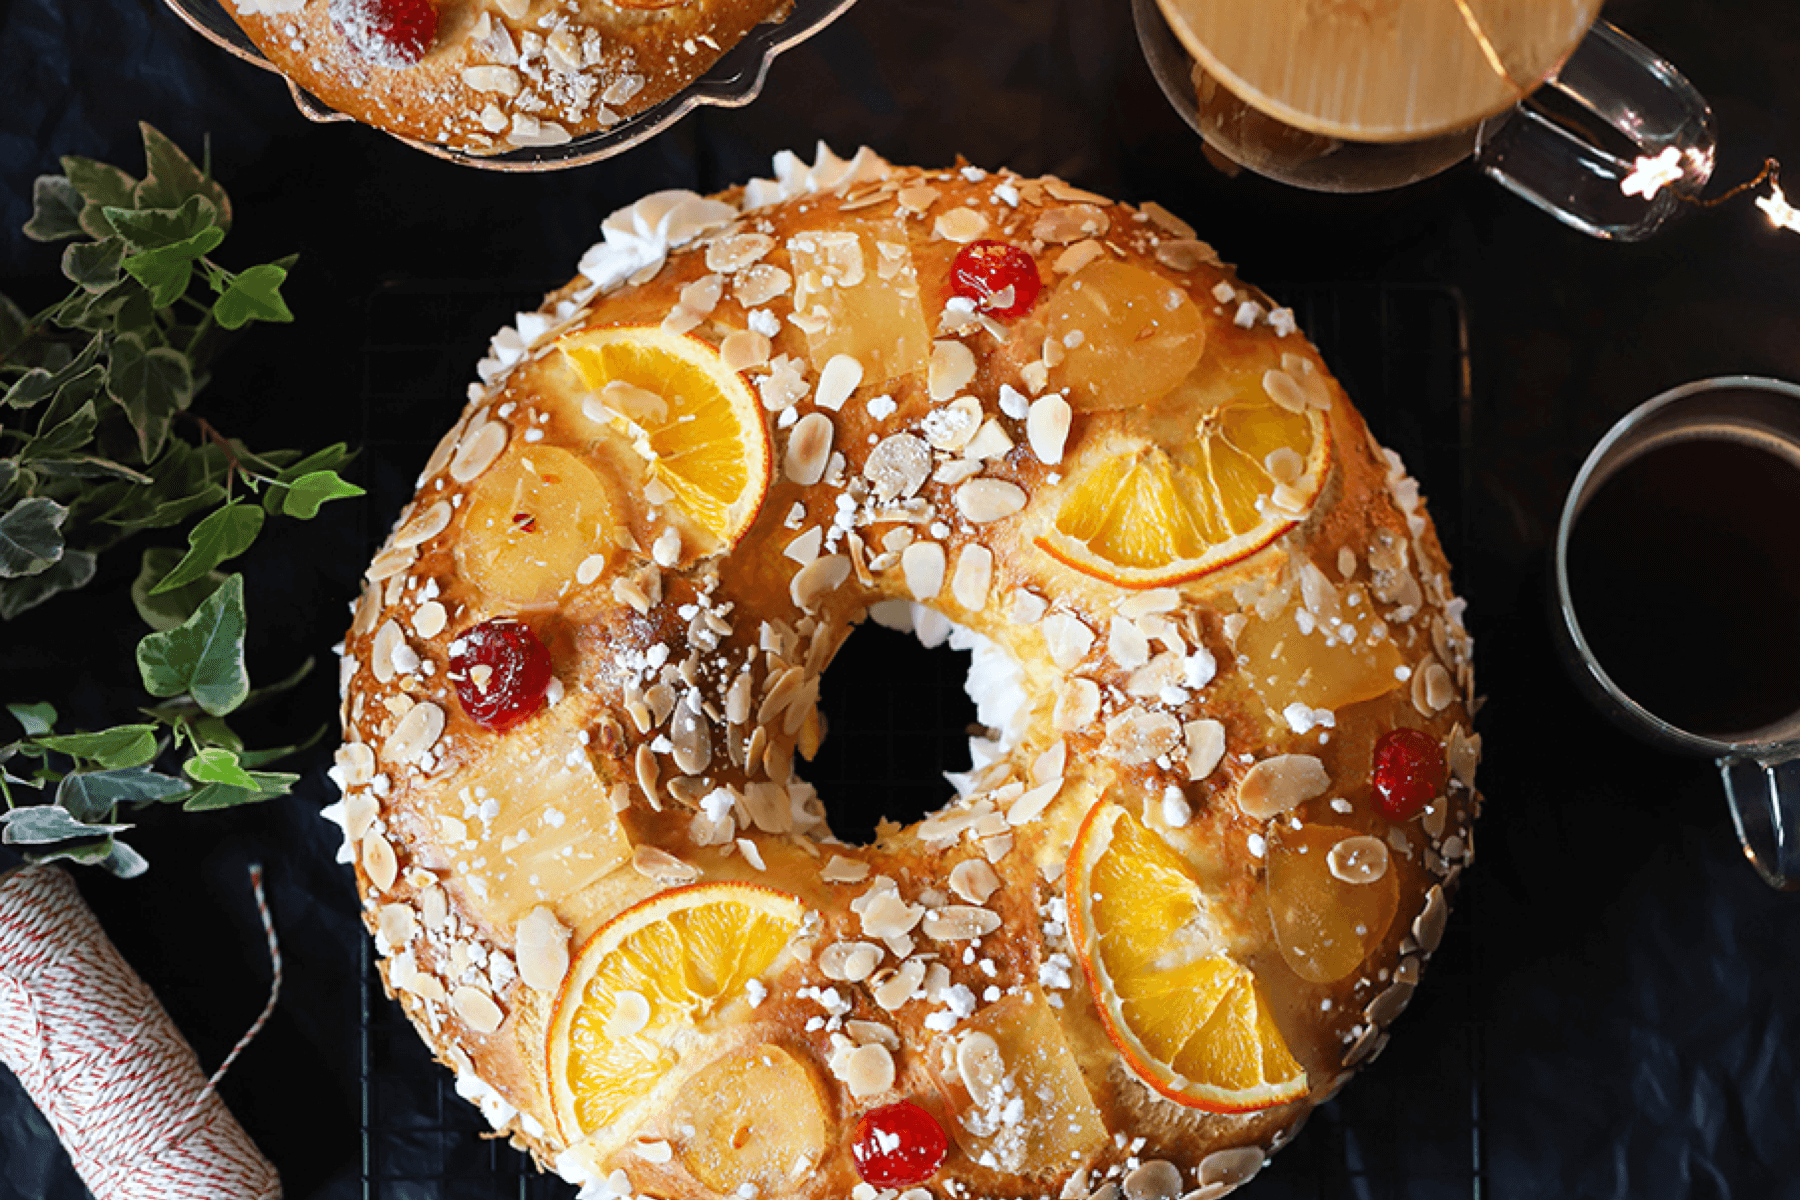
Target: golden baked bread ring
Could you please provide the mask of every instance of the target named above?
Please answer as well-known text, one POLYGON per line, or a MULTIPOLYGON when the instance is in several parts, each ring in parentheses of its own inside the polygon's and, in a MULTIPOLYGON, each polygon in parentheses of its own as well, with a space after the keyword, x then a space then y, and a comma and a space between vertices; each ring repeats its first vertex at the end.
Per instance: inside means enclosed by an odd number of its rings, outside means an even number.
POLYGON ((417 495, 373 565, 346 644, 342 822, 389 989, 494 1125, 597 1196, 1083 1195, 1116 1180, 1130 1200, 1219 1196, 1243 1180, 1383 1041, 1438 943, 1477 807, 1469 641, 1419 489, 1376 443, 1286 312, 1246 286, 1174 215, 1003 172, 894 168, 865 150, 845 162, 822 148, 815 164, 780 156, 776 176, 712 198, 661 192, 611 216, 577 279, 496 337, 464 414, 423 468, 417 495), (853 626, 868 615, 973 649, 970 686, 987 732, 949 807, 863 847, 839 843, 795 763, 818 748, 818 680, 853 626))
POLYGON ((792 0, 222 0, 226 9, 278 71, 333 109, 404 138, 480 155, 558 144, 607 129, 668 99, 697 79, 759 23, 785 18, 792 0))

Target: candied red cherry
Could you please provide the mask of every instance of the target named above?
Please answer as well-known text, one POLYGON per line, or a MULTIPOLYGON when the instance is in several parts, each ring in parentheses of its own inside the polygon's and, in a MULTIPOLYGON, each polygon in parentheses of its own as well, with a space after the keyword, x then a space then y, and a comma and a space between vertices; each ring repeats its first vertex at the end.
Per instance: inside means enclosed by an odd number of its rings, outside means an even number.
POLYGON ((412 67, 422 60, 435 41, 439 23, 438 12, 432 0, 330 0, 329 12, 335 26, 361 56, 378 65, 395 68, 412 67))
POLYGON ((1413 728, 1397 728, 1383 735, 1375 745, 1372 778, 1377 808, 1391 820, 1400 821, 1415 817, 1435 797, 1443 791, 1446 781, 1446 761, 1441 744, 1431 735, 1413 728))
POLYGON ((945 1133, 938 1121, 917 1104, 902 1101, 866 1112, 857 1122, 852 1149, 857 1170, 864 1180, 877 1187, 908 1187, 929 1179, 939 1168, 947 1155, 948 1145, 945 1133))
POLYGON ((980 240, 968 244, 957 254, 951 269, 951 284, 954 294, 975 301, 979 309, 996 318, 1010 320, 1026 313, 1037 299, 1041 286, 1034 257, 1023 249, 993 240, 980 240))
POLYGON ((493 731, 507 730, 535 712, 542 706, 553 675, 550 653, 526 624, 509 618, 494 618, 468 630, 452 644, 449 665, 463 709, 476 724, 493 731))

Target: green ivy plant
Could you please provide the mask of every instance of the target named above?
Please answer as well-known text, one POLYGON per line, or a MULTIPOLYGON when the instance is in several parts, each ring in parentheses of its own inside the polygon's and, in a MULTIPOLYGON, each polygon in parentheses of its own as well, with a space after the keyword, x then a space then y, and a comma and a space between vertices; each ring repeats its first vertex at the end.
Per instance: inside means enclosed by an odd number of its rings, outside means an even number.
POLYGON ((92 581, 100 555, 128 539, 157 530, 185 533, 186 549, 157 544, 144 549, 129 595, 150 631, 137 645, 136 662, 145 690, 160 703, 140 711, 149 720, 94 732, 56 732, 57 713, 49 703, 7 705, 26 736, 0 748, 0 837, 36 862, 70 858, 132 877, 147 868, 144 858, 120 840, 135 810, 160 803, 199 812, 285 795, 298 776, 259 769, 301 746, 249 751, 224 718, 299 682, 311 664, 274 686, 253 691, 243 656, 246 624, 242 576, 217 569, 250 549, 271 515, 311 520, 327 501, 363 494, 337 474, 351 454, 342 443, 308 454, 298 450, 255 451, 222 433, 192 408, 222 334, 256 321, 292 321, 280 289, 294 258, 230 271, 213 259, 231 226, 230 200, 217 182, 161 133, 144 124, 145 175, 73 156, 62 159, 63 174, 37 178, 26 236, 41 242, 68 241, 61 267, 74 289, 33 317, 0 294, 0 621, 92 581))

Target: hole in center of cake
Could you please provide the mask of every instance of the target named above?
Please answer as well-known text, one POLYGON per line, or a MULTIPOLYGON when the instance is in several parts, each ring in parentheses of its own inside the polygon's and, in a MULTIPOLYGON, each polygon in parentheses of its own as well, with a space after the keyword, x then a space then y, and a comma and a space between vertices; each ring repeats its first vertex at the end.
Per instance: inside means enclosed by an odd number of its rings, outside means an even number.
MULTIPOLYGON (((834 835, 859 846, 874 841, 881 820, 908 826, 949 803, 956 793, 945 773, 970 770, 970 738, 985 735, 967 687, 973 656, 944 637, 948 623, 931 614, 917 633, 885 627, 873 619, 865 621, 847 640, 822 678, 819 708, 825 721, 825 737, 813 762, 798 765, 798 773, 817 789, 834 835)), ((971 636, 958 631, 954 642, 966 645, 971 636)))

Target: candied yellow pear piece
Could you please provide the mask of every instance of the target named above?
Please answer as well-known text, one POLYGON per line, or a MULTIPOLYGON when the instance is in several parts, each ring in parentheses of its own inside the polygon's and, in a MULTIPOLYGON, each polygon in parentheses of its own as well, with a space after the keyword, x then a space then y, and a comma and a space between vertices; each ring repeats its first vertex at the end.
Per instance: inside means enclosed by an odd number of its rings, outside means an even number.
POLYGON ((741 1048, 710 1064, 683 1087, 681 1099, 671 1114, 681 1160, 693 1176, 719 1196, 737 1193, 748 1183, 757 1195, 792 1195, 825 1153, 831 1121, 816 1073, 788 1050, 769 1042, 741 1048))
POLYGON ((1055 289, 1048 311, 1049 335, 1061 345, 1063 357, 1052 380, 1069 388, 1069 403, 1079 411, 1098 411, 1136 407, 1165 394, 1179 384, 1199 362, 1206 345, 1204 317, 1182 287, 1145 268, 1101 258, 1079 271, 1055 289))
POLYGON ((617 523, 617 508, 609 487, 587 464, 569 451, 542 444, 519 443, 512 446, 472 487, 455 553, 461 574, 497 603, 521 607, 550 604, 574 586, 577 567, 592 554, 607 555, 614 547, 612 532, 617 523))
POLYGON ((1027 987, 979 1010, 946 1039, 950 1068, 937 1072, 939 1086, 953 1115, 950 1131, 968 1157, 978 1161, 991 1154, 1001 1170, 1017 1173, 1063 1174, 1083 1164, 1107 1142, 1105 1123, 1053 1010, 1036 987, 1027 987))
POLYGON ((1395 873, 1388 864, 1385 844, 1352 828, 1313 824, 1295 830, 1278 822, 1272 825, 1267 845, 1267 897, 1276 940, 1284 961, 1300 978, 1319 983, 1333 982, 1354 972, 1387 934, 1398 904, 1398 887, 1395 873))
POLYGON ((851 228, 798 232, 786 244, 795 276, 795 322, 806 332, 812 361, 821 366, 840 354, 858 363, 862 385, 872 385, 905 375, 923 375, 932 346, 920 301, 919 286, 911 258, 909 234, 895 221, 882 221, 851 228))
POLYGON ((1294 602, 1269 621, 1252 616, 1237 636, 1236 649, 1242 660, 1258 664, 1249 678, 1275 711, 1297 702, 1311 709, 1337 710, 1386 694, 1402 684, 1397 672, 1406 662, 1392 639, 1384 632, 1371 636, 1377 615, 1365 588, 1358 584, 1344 590, 1345 603, 1338 604, 1332 617, 1321 618, 1294 602))
POLYGON ((573 895, 612 872, 629 858, 633 848, 575 731, 541 723, 517 728, 505 737, 491 739, 491 751, 439 793, 435 840, 456 864, 456 875, 479 913, 497 926, 507 927, 535 906, 573 895))

